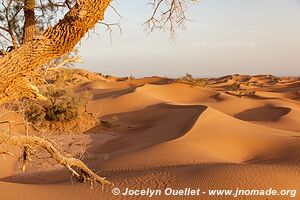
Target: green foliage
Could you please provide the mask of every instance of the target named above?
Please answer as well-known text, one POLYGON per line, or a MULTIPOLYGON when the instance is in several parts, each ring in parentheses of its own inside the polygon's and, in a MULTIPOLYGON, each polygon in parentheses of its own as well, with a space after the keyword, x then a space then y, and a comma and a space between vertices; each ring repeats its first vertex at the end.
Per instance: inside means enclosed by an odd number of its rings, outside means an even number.
POLYGON ((26 117, 30 122, 34 123, 41 122, 45 119, 45 115, 46 115, 44 107, 40 104, 36 102, 32 101, 27 101, 26 104, 26 109, 25 113, 26 117))
POLYGON ((61 84, 72 83, 74 80, 74 76, 73 78, 74 72, 74 71, 67 69, 62 68, 58 71, 54 71, 54 73, 52 75, 50 82, 53 84, 59 85, 61 84))
POLYGON ((48 121, 53 122, 57 121, 61 122, 70 121, 79 118, 86 109, 86 106, 91 96, 88 92, 84 92, 79 95, 75 95, 70 89, 67 89, 60 85, 56 85, 52 84, 45 87, 41 92, 41 93, 50 100, 46 101, 39 101, 27 100, 27 108, 25 113, 27 118, 31 123, 36 124, 43 123, 41 122, 48 121))

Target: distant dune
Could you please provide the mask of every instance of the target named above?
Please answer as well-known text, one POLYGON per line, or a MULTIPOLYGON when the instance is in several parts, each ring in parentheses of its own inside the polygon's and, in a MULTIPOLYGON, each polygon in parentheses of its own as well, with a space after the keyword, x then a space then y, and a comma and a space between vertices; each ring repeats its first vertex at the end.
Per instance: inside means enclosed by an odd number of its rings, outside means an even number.
MULTIPOLYGON (((270 189, 297 189, 300 193, 300 82, 300 78, 278 77, 267 75, 250 76, 246 75, 232 75, 210 79, 195 79, 191 77, 176 80, 158 77, 135 79, 99 75, 85 70, 75 70, 73 87, 76 92, 87 90, 94 96, 88 106, 88 112, 101 113, 101 120, 114 120, 115 126, 109 127, 96 127, 85 134, 56 138, 62 146, 71 146, 70 153, 79 154, 80 143, 88 143, 87 154, 84 160, 93 170, 110 180, 123 191, 127 188, 136 189, 163 189, 167 187, 178 188, 192 187, 203 190, 216 189, 270 189)), ((90 190, 88 185, 72 184, 68 173, 63 168, 52 167, 51 163, 44 164, 42 160, 34 162, 31 170, 24 174, 19 174, 17 157, 0 156, 0 200, 45 200, 64 199, 77 200, 90 199, 148 199, 144 198, 115 196, 111 194, 111 187, 97 188, 90 190)), ((225 197, 201 196, 201 199, 232 199, 232 197, 225 197)), ((151 199, 176 199, 175 197, 155 196, 151 199)), ((267 198, 249 197, 242 196, 234 199, 265 199, 267 198)), ((286 196, 276 196, 268 199, 290 199, 286 196)), ((21 133, 18 127, 14 127, 15 134, 21 133)), ((17 121, 19 116, 9 116, 17 121)), ((190 199, 191 197, 177 197, 181 199, 190 199)))

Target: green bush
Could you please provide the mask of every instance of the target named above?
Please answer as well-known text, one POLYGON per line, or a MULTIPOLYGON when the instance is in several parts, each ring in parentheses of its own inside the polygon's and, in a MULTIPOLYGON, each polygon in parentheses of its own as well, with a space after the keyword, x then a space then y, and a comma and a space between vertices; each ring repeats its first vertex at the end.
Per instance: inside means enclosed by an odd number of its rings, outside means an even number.
POLYGON ((26 109, 25 113, 26 117, 29 121, 33 123, 40 122, 44 120, 45 116, 46 115, 45 110, 43 106, 35 102, 31 101, 27 101, 26 104, 26 109))
POLYGON ((86 104, 90 98, 90 94, 86 92, 82 93, 78 95, 74 94, 70 89, 67 89, 62 86, 54 85, 47 85, 40 91, 44 96, 48 98, 48 101, 38 101, 28 100, 26 104, 27 110, 26 108, 25 114, 29 122, 36 124, 41 123, 45 121, 61 122, 70 121, 74 119, 79 118, 85 110, 86 104))

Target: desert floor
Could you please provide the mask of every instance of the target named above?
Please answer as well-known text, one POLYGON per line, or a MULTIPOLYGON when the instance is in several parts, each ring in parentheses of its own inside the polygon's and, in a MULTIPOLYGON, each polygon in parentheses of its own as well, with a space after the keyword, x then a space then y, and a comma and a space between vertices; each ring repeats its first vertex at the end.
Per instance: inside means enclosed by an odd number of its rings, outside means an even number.
MULTIPOLYGON (((267 75, 251 76, 234 75, 208 80, 206 87, 192 86, 183 81, 174 81, 170 79, 158 77, 119 80, 115 78, 104 78, 83 70, 77 70, 77 78, 81 80, 73 86, 75 91, 89 90, 94 95, 88 107, 89 112, 101 113, 101 119, 112 123, 111 127, 95 127, 82 134, 48 136, 76 156, 85 150, 84 160, 92 169, 112 182, 123 191, 127 188, 135 189, 193 188, 205 191, 212 189, 290 189, 300 190, 300 79, 284 77, 279 80, 267 75), (233 87, 238 82, 243 91, 255 91, 255 94, 236 96, 233 87)), ((16 157, 0 155, 0 200, 47 200, 62 199, 66 200, 115 199, 149 199, 145 197, 115 196, 111 193, 112 187, 97 186, 91 191, 88 185, 73 183, 68 172, 50 160, 35 160, 24 174, 19 173, 20 163, 16 157)), ((151 199, 233 199, 233 197, 220 197, 203 195, 199 197, 185 197, 155 196, 151 199)), ((291 199, 287 196, 263 197, 248 197, 242 196, 234 199, 291 199)), ((15 126, 15 135, 20 131, 15 126)), ((20 151, 12 147, 7 147, 14 151, 20 151)), ((295 199, 300 199, 299 195, 295 199)))

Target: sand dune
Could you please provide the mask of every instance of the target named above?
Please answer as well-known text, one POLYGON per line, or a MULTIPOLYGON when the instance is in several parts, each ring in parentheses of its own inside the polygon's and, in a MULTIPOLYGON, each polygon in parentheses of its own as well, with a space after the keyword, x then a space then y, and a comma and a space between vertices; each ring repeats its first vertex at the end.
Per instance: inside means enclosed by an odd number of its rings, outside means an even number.
MULTIPOLYGON (((281 78, 265 75, 254 76, 242 75, 233 75, 210 80, 211 84, 205 87, 192 86, 184 83, 174 83, 169 79, 157 77, 152 77, 140 79, 118 79, 117 77, 107 78, 79 69, 76 73, 80 81, 74 87, 75 91, 88 90, 94 95, 87 109, 95 114, 101 112, 101 120, 109 120, 114 119, 115 126, 110 128, 96 127, 89 132, 94 134, 65 137, 61 140, 62 146, 70 143, 74 144, 70 150, 74 155, 78 154, 76 146, 88 141, 88 153, 84 159, 89 166, 100 174, 105 176, 122 190, 126 188, 137 189, 144 189, 148 187, 155 189, 192 187, 204 190, 215 189, 233 189, 237 188, 252 189, 296 189, 300 191, 300 164, 299 160, 300 142, 300 123, 299 80, 291 78, 281 78), (237 82, 243 83, 246 89, 253 89, 257 92, 253 96, 236 97, 225 92, 237 82), (254 87, 251 83, 259 83, 254 87)), ((99 188, 90 191, 88 187, 77 184, 72 185, 69 176, 65 170, 48 165, 43 165, 43 161, 39 161, 32 166, 32 170, 22 175, 18 174, 18 158, 5 156, 7 160, 0 156, 0 199, 11 200, 16 199, 20 193, 23 200, 36 199, 122 199, 122 197, 111 195, 111 187, 99 188), (42 173, 35 170, 40 166, 46 166, 42 173)), ((200 199, 232 199, 232 197, 224 197, 204 196, 200 199)), ((275 196, 269 199, 288 199, 288 197, 275 196)), ((235 199, 259 199, 256 197, 239 197, 235 199)), ((165 196, 157 196, 152 199, 171 199, 165 196)), ((21 132, 16 125, 13 132, 21 132)), ((137 197, 126 197, 126 199, 137 199, 137 197)), ((178 199, 190 199, 185 196, 178 199)), ((9 117, 18 120, 16 116, 9 117)))

